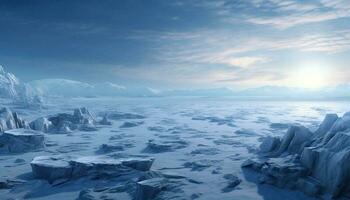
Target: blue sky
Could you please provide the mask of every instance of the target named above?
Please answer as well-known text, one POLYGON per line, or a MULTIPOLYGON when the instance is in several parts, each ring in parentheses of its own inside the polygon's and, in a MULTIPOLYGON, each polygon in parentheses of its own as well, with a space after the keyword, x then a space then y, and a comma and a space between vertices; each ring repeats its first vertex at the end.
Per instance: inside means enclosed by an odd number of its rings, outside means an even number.
POLYGON ((25 81, 46 78, 65 78, 93 83, 107 81, 124 85, 134 86, 139 85, 160 88, 197 88, 220 87, 243 88, 270 85, 315 88, 343 84, 350 81, 350 50, 350 2, 346 0, 221 0, 214 1, 204 0, 146 0, 107 0, 103 1, 79 0, 42 1, 36 0, 0 0, 0 63, 25 81))

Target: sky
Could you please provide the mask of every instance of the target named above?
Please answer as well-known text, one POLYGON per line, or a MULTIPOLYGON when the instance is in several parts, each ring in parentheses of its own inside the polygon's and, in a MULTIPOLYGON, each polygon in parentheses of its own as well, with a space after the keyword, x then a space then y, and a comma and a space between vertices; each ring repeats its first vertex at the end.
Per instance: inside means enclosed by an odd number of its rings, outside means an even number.
POLYGON ((318 88, 350 83, 350 0, 171 0, 94 0, 0 0, 0 64, 24 81, 48 78, 60 78, 76 80, 90 83, 109 82, 129 86, 146 86, 156 88, 209 88, 218 87, 241 88, 259 87, 266 85, 311 88, 318 88))

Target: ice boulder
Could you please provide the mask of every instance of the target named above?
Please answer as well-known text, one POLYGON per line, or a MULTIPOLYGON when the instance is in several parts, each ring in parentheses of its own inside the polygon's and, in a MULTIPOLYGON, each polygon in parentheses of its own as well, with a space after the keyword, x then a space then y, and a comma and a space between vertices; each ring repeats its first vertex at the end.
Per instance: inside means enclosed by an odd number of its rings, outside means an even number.
POLYGON ((65 123, 67 122, 71 124, 94 124, 95 122, 95 120, 87 108, 83 107, 84 108, 80 108, 74 109, 74 112, 72 116, 72 114, 62 113, 56 115, 49 118, 49 122, 50 120, 54 126, 59 126, 63 123, 65 123))
POLYGON ((52 126, 52 122, 50 121, 45 117, 41 117, 31 122, 30 123, 29 125, 31 129, 44 132, 49 132, 52 126))
POLYGON ((35 177, 53 182, 59 179, 70 179, 82 177, 87 176, 102 178, 108 178, 140 172, 144 171, 148 171, 151 167, 153 163, 154 159, 152 158, 125 158, 115 159, 110 157, 102 156, 73 157, 71 156, 41 156, 39 157, 35 157, 31 163, 33 173, 35 177))
POLYGON ((36 178, 48 180, 50 182, 52 182, 59 179, 66 179, 71 177, 72 173, 72 168, 70 164, 70 157, 62 156, 57 156, 53 157, 49 156, 38 156, 40 157, 36 157, 30 162, 33 174, 36 178))
POLYGON ((7 152, 14 153, 19 153, 43 148, 45 145, 44 141, 45 139, 43 134, 39 132, 28 129, 11 129, 13 130, 8 130, 1 134, 0 137, 0 149, 7 152))
POLYGON ((35 120, 30 123, 30 127, 34 130, 52 133, 56 133, 63 134, 69 133, 75 130, 88 131, 97 131, 96 125, 96 121, 92 115, 87 108, 83 107, 84 108, 78 108, 74 110, 73 114, 64 113, 60 113, 49 117, 48 118, 42 117, 35 120))

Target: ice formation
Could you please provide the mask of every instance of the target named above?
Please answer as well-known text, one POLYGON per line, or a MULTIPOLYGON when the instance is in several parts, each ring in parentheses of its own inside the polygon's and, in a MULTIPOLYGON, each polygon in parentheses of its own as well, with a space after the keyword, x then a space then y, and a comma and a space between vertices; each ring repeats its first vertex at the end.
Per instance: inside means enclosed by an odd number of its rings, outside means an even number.
POLYGON ((12 112, 9 108, 5 107, 5 108, 0 109, 0 132, 1 132, 12 129, 20 128, 24 128, 28 127, 28 125, 25 121, 20 118, 16 112, 12 112))
POLYGON ((84 108, 79 108, 75 109, 73 114, 61 113, 51 116, 47 118, 41 117, 35 120, 30 123, 30 128, 40 131, 52 133, 58 133, 63 134, 71 132, 72 130, 91 131, 96 131, 97 129, 95 125, 97 124, 96 120, 92 115, 87 108, 83 107, 84 108))
POLYGON ((44 179, 50 182, 53 182, 60 179, 71 179, 78 178, 86 176, 92 176, 100 178, 107 178, 116 177, 132 173, 136 171, 149 171, 153 163, 154 159, 150 158, 136 158, 116 159, 108 157, 100 156, 96 156, 78 157, 59 155, 61 156, 42 156, 36 157, 32 160, 31 165, 33 173, 36 178, 44 179))
POLYGON ((34 150, 40 149, 45 147, 44 139, 44 135, 40 132, 29 129, 29 124, 24 120, 18 116, 17 112, 12 112, 9 108, 5 107, 5 108, 0 109, 0 151, 4 152, 15 153, 19 153, 34 150))
POLYGON ((43 134, 39 132, 28 129, 14 129, 10 130, 7 130, 0 135, 0 151, 3 151, 13 153, 19 153, 34 150, 40 149, 45 147, 45 142, 44 144, 45 139, 43 134))
POLYGON ((42 105, 43 101, 42 97, 35 91, 32 87, 25 83, 22 83, 14 74, 6 72, 2 66, 0 64, 0 97, 3 98, 9 99, 16 103, 17 103, 22 106, 32 107, 33 106, 37 107, 42 105))
POLYGON ((345 113, 343 117, 339 118, 336 114, 328 114, 317 130, 313 132, 302 126, 291 126, 282 139, 271 137, 266 137, 260 147, 261 154, 258 158, 248 160, 241 166, 256 170, 262 173, 261 182, 294 189, 298 189, 309 195, 316 196, 326 194, 330 194, 334 197, 342 196, 350 191, 350 177, 349 173, 350 169, 350 113, 345 113))

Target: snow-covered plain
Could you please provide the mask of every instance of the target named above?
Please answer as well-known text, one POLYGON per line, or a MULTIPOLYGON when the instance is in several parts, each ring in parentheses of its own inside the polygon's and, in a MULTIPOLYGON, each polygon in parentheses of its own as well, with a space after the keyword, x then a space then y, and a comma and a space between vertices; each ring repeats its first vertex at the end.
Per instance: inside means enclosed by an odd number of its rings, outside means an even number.
MULTIPOLYGON (((20 153, 3 152, 0 156, 0 177, 12 180, 10 189, 0 189, 0 199, 132 199, 133 195, 141 199, 177 199, 314 199, 298 191, 278 188, 267 184, 258 184, 258 173, 240 167, 243 162, 256 155, 262 139, 267 136, 284 136, 290 124, 300 124, 315 131, 327 113, 337 113, 340 117, 348 108, 349 102, 341 101, 310 101, 306 102, 298 101, 291 102, 281 101, 240 101, 230 98, 170 97, 126 98, 56 98, 48 99, 44 108, 37 110, 14 106, 10 103, 1 103, 19 114, 22 119, 30 122, 40 117, 50 116, 60 113, 72 113, 75 108, 87 107, 96 120, 104 122, 96 124, 97 131, 87 131, 79 129, 59 134, 52 132, 44 133, 46 147, 20 153), (155 177, 148 180, 140 179, 140 174, 131 173, 124 175, 101 177, 80 175, 71 179, 60 179, 49 182, 38 178, 32 173, 31 162, 37 156, 74 157, 69 163, 77 163, 84 166, 96 162, 102 157, 125 159, 132 157, 143 159, 155 159, 150 170, 155 172, 141 175, 155 177), (137 189, 132 189, 137 181, 137 189), (158 172, 164 175, 155 175, 158 172)), ((103 166, 107 163, 112 164, 107 160, 93 166, 103 166)), ((61 164, 66 161, 55 160, 61 164)))

